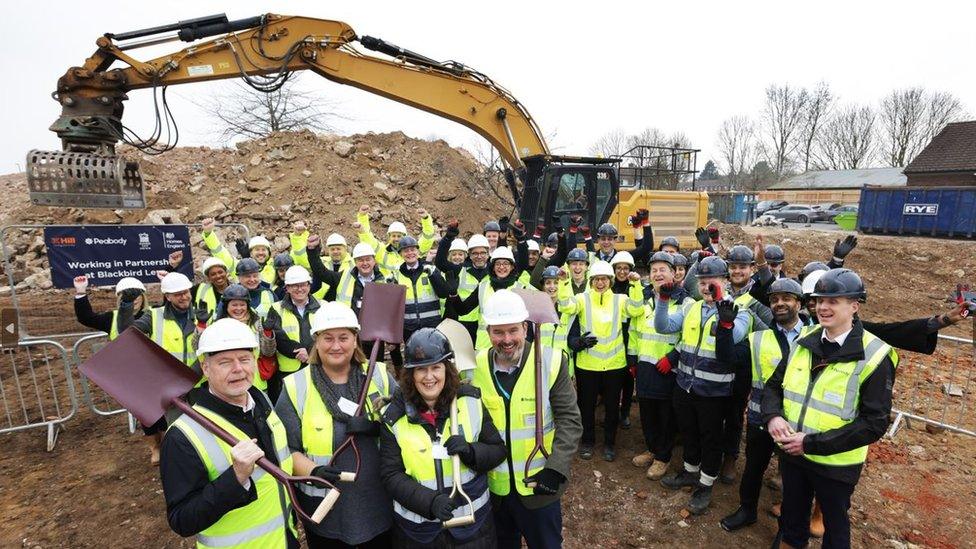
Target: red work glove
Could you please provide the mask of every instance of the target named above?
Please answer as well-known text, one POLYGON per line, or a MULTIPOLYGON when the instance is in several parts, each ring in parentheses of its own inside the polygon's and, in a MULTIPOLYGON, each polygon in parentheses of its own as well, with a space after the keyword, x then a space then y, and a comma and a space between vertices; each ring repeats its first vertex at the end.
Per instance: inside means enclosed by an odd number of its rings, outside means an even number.
POLYGON ((538 224, 533 234, 534 239, 541 239, 545 233, 546 227, 545 225, 539 224, 538 224))
POLYGON ((591 237, 591 230, 589 226, 582 226, 581 229, 584 239, 590 239, 591 237))
POLYGON ((645 209, 638 209, 638 215, 642 221, 641 226, 646 227, 650 225, 649 216, 649 210, 645 209))
POLYGON ((716 227, 712 227, 707 230, 711 243, 715 244, 719 242, 719 231, 716 227))
POLYGON ((665 375, 670 373, 672 368, 669 360, 667 356, 663 356, 656 364, 656 368, 660 373, 665 375))
POLYGON ((639 213, 628 217, 628 224, 634 228, 638 228, 642 226, 643 221, 639 213))
POLYGON ((704 259, 702 258, 709 257, 715 255, 714 253, 708 250, 702 250, 700 251, 699 252, 699 260, 704 259))
POLYGON ((675 283, 664 283, 659 287, 658 292, 658 299, 663 302, 669 301, 671 296, 675 289, 675 283))
POLYGON ((709 287, 710 287, 711 293, 715 301, 718 302, 722 300, 723 296, 723 289, 721 284, 716 282, 712 282, 709 287))
POLYGON ((569 221, 570 225, 569 229, 572 234, 577 232, 582 221, 581 217, 577 215, 572 215, 574 216, 570 216, 569 221))

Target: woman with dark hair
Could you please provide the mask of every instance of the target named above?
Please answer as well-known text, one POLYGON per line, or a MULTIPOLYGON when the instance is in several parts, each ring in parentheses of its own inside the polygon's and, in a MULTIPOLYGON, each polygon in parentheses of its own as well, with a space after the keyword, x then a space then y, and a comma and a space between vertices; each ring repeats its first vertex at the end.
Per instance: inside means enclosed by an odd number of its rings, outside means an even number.
MULTIPOLYGON (((267 392, 269 379, 274 370, 276 351, 277 346, 273 330, 265 328, 264 324, 260 316, 250 305, 250 298, 248 290, 240 284, 230 284, 220 296, 220 304, 215 312, 214 321, 224 318, 232 318, 243 323, 252 329, 259 344, 254 350, 256 367, 253 385, 260 390, 267 392)), ((194 335, 194 347, 195 349, 201 330, 194 335)))
POLYGON ((461 383, 453 359, 453 352, 446 337, 436 329, 422 328, 411 336, 404 348, 404 366, 399 375, 400 391, 384 411, 383 420, 386 427, 381 434, 381 477, 388 493, 394 498, 394 546, 404 548, 438 547, 493 548, 497 543, 488 490, 487 472, 504 463, 507 453, 505 444, 484 408, 477 388, 461 383), (453 460, 454 455, 459 457, 461 486, 472 502, 470 507, 460 497, 451 498, 453 486, 453 460), (475 521, 468 525, 445 528, 444 522, 472 513, 475 521), (456 407, 457 434, 452 435, 451 407, 456 407))

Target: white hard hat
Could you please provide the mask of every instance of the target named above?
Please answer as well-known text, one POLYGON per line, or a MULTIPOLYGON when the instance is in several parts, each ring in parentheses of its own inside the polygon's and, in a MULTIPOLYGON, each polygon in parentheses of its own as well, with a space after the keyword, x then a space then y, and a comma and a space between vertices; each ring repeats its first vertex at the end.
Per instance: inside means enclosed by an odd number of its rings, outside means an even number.
POLYGON ((311 283, 311 278, 309 273, 303 266, 297 265, 293 265, 286 270, 284 280, 285 285, 305 283, 311 283))
POLYGON ((177 293, 192 289, 192 283, 186 275, 178 272, 170 272, 161 280, 161 293, 166 294, 177 293))
POLYGON ((405 225, 401 222, 397 221, 392 223, 389 227, 387 233, 388 235, 393 233, 406 234, 407 232, 405 225))
POLYGON ((248 243, 248 248, 251 249, 258 246, 262 246, 267 247, 270 252, 272 250, 272 246, 269 240, 263 236, 259 235, 251 238, 248 243))
POLYGON ((596 261, 589 269, 588 275, 591 279, 596 276, 605 276, 613 278, 614 276, 614 271, 612 266, 608 263, 604 261, 596 261))
POLYGON ((487 239, 484 235, 480 234, 473 234, 469 239, 467 243, 467 247, 468 251, 469 251, 475 248, 483 248, 487 249, 490 247, 489 243, 487 239))
POLYGON ((371 256, 375 256, 375 252, 373 248, 368 244, 364 242, 360 242, 355 245, 353 249, 352 254, 353 259, 357 259, 361 257, 371 256))
POLYGON ((218 258, 214 257, 208 257, 204 262, 201 267, 201 272, 206 276, 208 271, 213 267, 218 266, 224 268, 224 270, 228 270, 226 263, 222 260, 218 258))
POLYGON ((490 257, 490 261, 494 262, 496 260, 501 259, 505 259, 509 261, 514 265, 515 261, 512 251, 506 246, 499 246, 491 252, 490 257))
POLYGON ((611 265, 615 265, 619 263, 624 263, 630 265, 632 268, 635 264, 633 257, 631 253, 626 251, 618 251, 613 257, 610 262, 611 265))
POLYGON ((538 252, 540 251, 540 247, 538 242, 532 239, 528 239, 526 243, 527 245, 528 251, 534 251, 538 252))
POLYGON ((802 286, 802 292, 806 297, 813 292, 816 285, 820 278, 829 271, 823 270, 818 270, 809 274, 803 279, 802 286))
POLYGON ((337 233, 333 233, 328 236, 326 243, 326 247, 336 245, 347 246, 347 242, 343 236, 337 233))
POLYGON ((332 302, 324 302, 314 316, 310 329, 312 335, 315 335, 323 331, 336 328, 347 328, 357 330, 361 328, 357 317, 354 311, 347 305, 334 301, 332 302))
POLYGON ((453 252, 454 251, 462 251, 467 252, 468 248, 466 243, 463 239, 459 238, 455 238, 452 242, 449 251, 453 252))
POLYGON ((122 291, 129 289, 137 289, 143 292, 146 291, 145 287, 141 281, 133 277, 124 277, 116 284, 115 289, 116 294, 121 294, 122 291))
POLYGON ((528 312, 524 302, 520 296, 511 290, 505 289, 501 289, 489 296, 482 308, 481 314, 483 320, 487 326, 513 324, 522 322, 528 319, 528 312))
POLYGON ((225 317, 213 322, 201 333, 196 350, 198 354, 211 354, 229 350, 248 349, 253 349, 258 347, 257 337, 254 331, 244 323, 229 317, 225 317))

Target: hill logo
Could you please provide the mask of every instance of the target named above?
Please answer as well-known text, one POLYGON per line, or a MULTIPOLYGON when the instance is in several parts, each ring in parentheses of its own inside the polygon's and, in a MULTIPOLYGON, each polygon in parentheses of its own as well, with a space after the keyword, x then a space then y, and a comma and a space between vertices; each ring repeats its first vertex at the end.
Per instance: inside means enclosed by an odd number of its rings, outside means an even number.
POLYGON ((938 212, 939 204, 904 204, 903 211, 903 215, 937 216, 938 212))

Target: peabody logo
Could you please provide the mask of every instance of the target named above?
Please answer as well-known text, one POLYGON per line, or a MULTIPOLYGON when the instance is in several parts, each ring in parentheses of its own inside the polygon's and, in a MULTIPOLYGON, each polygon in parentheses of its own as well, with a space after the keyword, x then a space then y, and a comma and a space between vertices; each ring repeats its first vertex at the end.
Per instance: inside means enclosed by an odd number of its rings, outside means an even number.
POLYGON ((122 237, 116 238, 106 238, 88 237, 83 241, 88 245, 96 244, 99 245, 120 245, 124 246, 128 240, 122 237))

